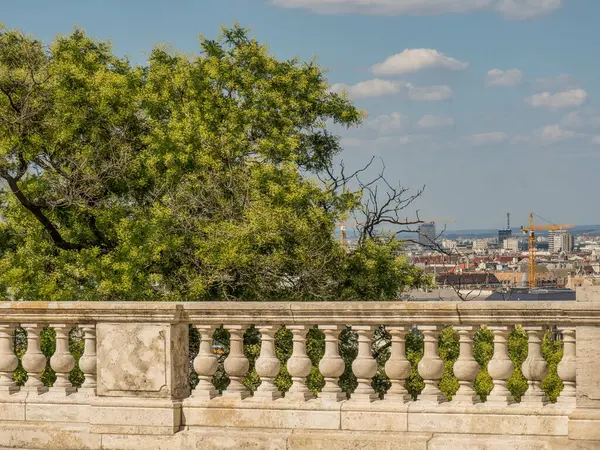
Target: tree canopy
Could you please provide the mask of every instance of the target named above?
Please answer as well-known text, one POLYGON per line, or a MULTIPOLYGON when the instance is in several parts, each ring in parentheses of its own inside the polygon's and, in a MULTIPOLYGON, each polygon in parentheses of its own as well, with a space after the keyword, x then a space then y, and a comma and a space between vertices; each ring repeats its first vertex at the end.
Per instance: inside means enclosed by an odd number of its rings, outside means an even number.
POLYGON ((359 126, 363 115, 344 95, 330 92, 323 70, 313 61, 279 60, 243 29, 235 25, 213 40, 201 38, 199 55, 189 56, 156 46, 145 65, 136 65, 114 54, 109 44, 92 39, 81 30, 56 38, 49 46, 17 30, 0 30, 0 298, 31 300, 281 300, 394 299, 403 288, 428 282, 421 272, 407 262, 395 235, 367 233, 352 251, 343 248, 335 237, 335 224, 361 208, 363 191, 350 189, 344 179, 319 176, 333 173, 334 159, 341 151, 339 138, 328 131, 328 124, 359 126))

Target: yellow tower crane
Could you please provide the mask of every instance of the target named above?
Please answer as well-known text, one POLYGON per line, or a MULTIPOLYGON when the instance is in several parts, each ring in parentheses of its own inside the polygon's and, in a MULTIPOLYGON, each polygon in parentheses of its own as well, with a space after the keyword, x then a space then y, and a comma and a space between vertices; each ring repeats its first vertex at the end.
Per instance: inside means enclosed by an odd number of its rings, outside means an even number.
POLYGON ((530 214, 528 227, 521 227, 521 230, 528 235, 529 266, 528 269, 528 282, 530 288, 536 288, 535 269, 535 260, 536 244, 535 231, 542 230, 555 231, 573 228, 576 226, 572 224, 562 224, 540 225, 534 225, 534 214, 532 211, 530 214))

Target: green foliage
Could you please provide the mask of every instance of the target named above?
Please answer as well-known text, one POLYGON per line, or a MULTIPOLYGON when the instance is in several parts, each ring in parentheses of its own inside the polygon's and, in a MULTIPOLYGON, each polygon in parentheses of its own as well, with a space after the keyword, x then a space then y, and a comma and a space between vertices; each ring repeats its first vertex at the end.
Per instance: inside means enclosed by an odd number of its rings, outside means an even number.
POLYGON ((453 372, 453 364, 458 359, 459 353, 459 337, 457 332, 451 327, 446 327, 441 332, 438 341, 438 354, 444 362, 445 369, 439 384, 440 390, 451 400, 453 395, 456 393, 459 387, 458 381, 453 372))
POLYGON ((377 393, 382 397, 384 393, 386 393, 391 386, 391 383, 385 372, 385 364, 390 356, 391 335, 384 327, 380 326, 375 330, 373 340, 373 355, 377 363, 377 374, 373 377, 372 386, 377 393))
POLYGON ((293 337, 292 332, 284 327, 282 327, 275 333, 275 349, 277 358, 281 361, 281 366, 280 371, 275 380, 275 384, 281 392, 287 392, 293 383, 287 369, 287 362, 292 355, 293 337))
POLYGON ((341 151, 338 137, 326 130, 329 122, 347 127, 359 125, 363 116, 344 95, 330 92, 323 70, 312 61, 280 60, 236 25, 213 40, 201 38, 199 55, 184 55, 156 46, 144 67, 115 55, 108 43, 96 41, 79 29, 47 45, 18 31, 0 28, 0 118, 0 188, 0 297, 17 300, 285 300, 394 299, 406 288, 430 282, 400 254, 397 239, 363 239, 357 249, 346 252, 334 237, 335 225, 358 208, 362 194, 317 178, 341 151))
POLYGON ((516 327, 510 334, 508 338, 508 348, 509 356, 515 367, 514 371, 507 383, 507 387, 517 402, 520 402, 522 395, 527 391, 527 382, 522 373, 521 367, 528 354, 528 340, 527 335, 521 327, 516 327))
POLYGON ((549 398, 551 402, 556 402, 558 397, 564 386, 562 381, 557 373, 557 364, 561 361, 563 354, 563 340, 552 340, 552 331, 547 331, 543 337, 542 348, 542 353, 544 358, 548 364, 548 374, 542 383, 542 388, 549 398))
POLYGON ((406 256, 399 256, 401 248, 401 243, 395 239, 389 240, 367 240, 346 258, 345 265, 343 270, 344 278, 342 282, 341 300, 348 299, 374 300, 379 299, 397 299, 399 289, 398 280, 402 280, 402 284, 406 286, 420 286, 428 284, 428 280, 421 270, 409 264, 406 256))
POLYGON ((325 344, 324 333, 316 327, 312 327, 307 334, 307 354, 312 364, 312 368, 307 378, 307 385, 312 392, 316 394, 322 389, 325 384, 323 375, 319 372, 318 367, 319 361, 323 358, 325 350, 325 344))
POLYGON ((473 388, 480 397, 482 401, 486 400, 487 396, 491 391, 493 387, 492 379, 487 370, 487 365, 493 354, 493 335, 491 331, 485 327, 478 329, 474 337, 474 348, 473 353, 474 359, 478 362, 480 369, 474 382, 473 388))
POLYGON ((411 329, 406 337, 406 355, 408 360, 411 364, 411 371, 405 383, 405 387, 414 400, 416 400, 418 395, 424 388, 424 383, 422 378, 419 374, 417 368, 418 363, 423 358, 424 346, 423 333, 415 329, 411 329))

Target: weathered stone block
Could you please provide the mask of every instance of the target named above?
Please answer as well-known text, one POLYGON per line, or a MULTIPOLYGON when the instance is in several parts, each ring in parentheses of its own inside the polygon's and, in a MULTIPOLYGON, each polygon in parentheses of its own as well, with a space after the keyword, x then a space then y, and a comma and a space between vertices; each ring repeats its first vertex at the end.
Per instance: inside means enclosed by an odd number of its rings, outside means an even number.
POLYGON ((97 338, 98 384, 97 391, 99 396, 161 398, 180 399, 189 396, 188 371, 188 328, 187 324, 109 323, 99 323, 97 327, 97 338))
POLYGON ((260 398, 251 398, 242 400, 225 397, 219 397, 208 401, 198 400, 192 397, 184 401, 183 413, 185 426, 190 427, 198 426, 207 427, 219 426, 226 427, 286 429, 339 429, 340 423, 340 403, 316 399, 305 402, 292 402, 285 399, 279 399, 275 401, 266 401, 260 398))
POLYGON ((178 432, 181 428, 181 402, 167 399, 104 398, 98 397, 92 400, 90 415, 90 431, 97 434, 104 433, 115 434, 168 435, 178 432))
POLYGON ((419 433, 370 433, 355 431, 320 431, 314 432, 297 430, 293 432, 290 436, 287 441, 287 450, 370 450, 374 449, 381 450, 427 450, 427 441, 431 438, 431 434, 419 433))
POLYGON ((407 415, 408 405, 403 403, 396 403, 389 401, 378 401, 365 405, 349 401, 342 404, 341 429, 346 430, 361 430, 384 431, 391 431, 396 432, 408 430, 408 422, 407 415))
POLYGON ((91 435, 88 431, 87 426, 79 425, 74 425, 67 423, 58 423, 50 424, 39 422, 31 422, 24 424, 16 424, 0 423, 0 446, 12 448, 31 449, 68 450, 94 450, 102 448, 100 435, 91 435))

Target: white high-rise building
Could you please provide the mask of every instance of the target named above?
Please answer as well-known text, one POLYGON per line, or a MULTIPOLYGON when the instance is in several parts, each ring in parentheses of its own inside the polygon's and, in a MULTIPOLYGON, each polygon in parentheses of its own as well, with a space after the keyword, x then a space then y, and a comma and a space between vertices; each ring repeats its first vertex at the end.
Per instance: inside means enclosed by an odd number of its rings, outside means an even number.
POLYGON ((549 244, 549 253, 571 252, 574 246, 574 242, 572 234, 566 230, 558 230, 554 231, 549 231, 549 236, 548 240, 549 244))
POLYGON ((435 242, 437 236, 436 233, 435 223, 432 222, 428 223, 424 223, 419 225, 418 230, 418 241, 420 245, 428 247, 432 246, 435 242))
POLYGON ((518 252, 519 250, 519 239, 515 238, 508 238, 503 241, 503 249, 512 252, 518 252))

